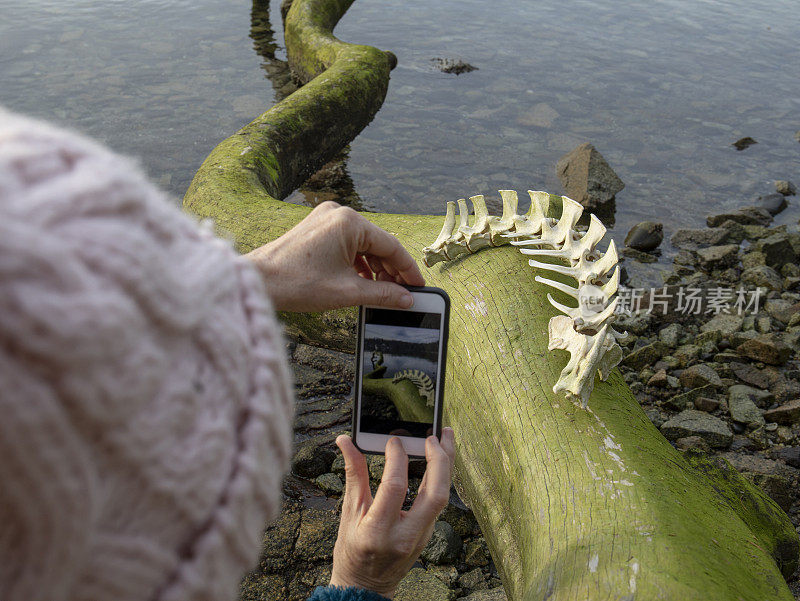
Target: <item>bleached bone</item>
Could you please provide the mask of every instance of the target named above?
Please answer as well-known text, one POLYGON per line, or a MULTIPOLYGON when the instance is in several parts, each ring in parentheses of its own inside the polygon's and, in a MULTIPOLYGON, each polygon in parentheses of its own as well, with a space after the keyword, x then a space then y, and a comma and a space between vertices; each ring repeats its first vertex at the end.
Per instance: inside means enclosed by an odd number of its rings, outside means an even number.
POLYGON ((622 352, 617 342, 627 336, 615 331, 611 326, 615 318, 619 280, 618 258, 615 243, 611 241, 604 254, 597 247, 607 230, 595 215, 591 215, 588 229, 576 225, 583 213, 583 206, 566 196, 561 197, 562 212, 559 219, 547 217, 551 196, 545 192, 528 190, 532 205, 525 215, 518 214, 518 196, 514 190, 500 190, 504 210, 501 217, 489 216, 483 195, 470 197, 475 216, 470 226, 467 200, 459 200, 459 227, 455 227, 455 203, 448 201, 444 227, 435 242, 423 250, 426 266, 478 251, 482 248, 510 243, 518 247, 522 254, 553 259, 553 263, 530 259, 528 264, 538 269, 558 273, 575 280, 577 287, 538 275, 534 279, 559 291, 576 300, 578 306, 565 305, 548 293, 548 301, 563 314, 551 318, 549 325, 549 350, 562 349, 570 352, 570 358, 553 388, 554 392, 561 393, 585 406, 593 388, 594 374, 605 380, 614 366, 621 360, 622 352))
POLYGON ((426 400, 426 405, 430 407, 434 406, 434 394, 435 390, 434 385, 430 377, 422 371, 414 369, 408 369, 394 374, 392 382, 396 383, 402 380, 409 380, 418 390, 420 396, 426 400))

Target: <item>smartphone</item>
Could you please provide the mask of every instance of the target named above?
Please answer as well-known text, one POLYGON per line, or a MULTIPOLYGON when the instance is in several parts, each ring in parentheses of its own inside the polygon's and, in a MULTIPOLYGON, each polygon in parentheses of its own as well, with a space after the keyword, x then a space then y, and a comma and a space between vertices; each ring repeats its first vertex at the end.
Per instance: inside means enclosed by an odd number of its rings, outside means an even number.
POLYGON ((441 436, 441 420, 450 306, 450 299, 442 289, 431 287, 407 287, 414 298, 414 304, 407 310, 362 306, 359 310, 357 356, 352 438, 357 448, 368 453, 383 453, 387 442, 393 436, 399 436, 409 456, 425 457, 425 439, 431 435, 441 436))

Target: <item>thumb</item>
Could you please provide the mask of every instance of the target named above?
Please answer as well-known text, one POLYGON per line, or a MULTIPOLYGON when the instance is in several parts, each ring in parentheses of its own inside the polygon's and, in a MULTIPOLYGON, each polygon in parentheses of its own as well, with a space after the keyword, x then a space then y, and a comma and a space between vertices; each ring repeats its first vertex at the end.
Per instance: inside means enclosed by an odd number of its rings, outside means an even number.
POLYGON ((403 287, 393 282, 372 280, 368 280, 363 278, 358 278, 357 286, 359 290, 360 300, 359 304, 363 304, 392 308, 409 309, 413 304, 413 298, 410 292, 403 287))

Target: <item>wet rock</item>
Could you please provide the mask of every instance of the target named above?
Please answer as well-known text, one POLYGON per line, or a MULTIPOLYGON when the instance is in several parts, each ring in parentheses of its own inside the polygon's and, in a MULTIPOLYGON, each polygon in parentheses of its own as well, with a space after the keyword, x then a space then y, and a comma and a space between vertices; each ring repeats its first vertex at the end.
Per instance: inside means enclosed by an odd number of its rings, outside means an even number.
POLYGON ((397 601, 417 601, 421 600, 430 601, 451 601, 455 599, 455 592, 434 575, 419 567, 414 567, 409 572, 400 582, 393 598, 397 601))
POLYGON ((705 386, 722 386, 722 381, 717 373, 713 368, 706 364, 695 364, 683 370, 679 377, 680 381, 685 387, 693 389, 705 386))
POLYGON ((652 321, 652 314, 642 314, 640 315, 622 315, 618 316, 614 324, 615 329, 622 332, 629 332, 638 336, 645 334, 649 328, 652 321))
POLYGON ((469 536, 479 531, 479 527, 472 511, 464 506, 453 502, 454 493, 451 490, 451 501, 440 514, 439 519, 448 523, 454 530, 458 536, 469 536))
POLYGON ((566 195, 588 208, 596 208, 606 204, 613 200, 616 194, 624 188, 624 184, 602 156, 591 143, 584 143, 563 156, 556 165, 556 172, 565 191, 566 195))
POLYGON ((732 243, 739 244, 748 237, 745 227, 763 227, 761 226, 745 226, 735 221, 729 219, 724 221, 719 227, 725 230, 728 234, 727 243, 732 243))
POLYGON ((764 305, 764 309, 769 315, 783 324, 787 324, 791 323, 794 316, 800 313, 800 303, 785 299, 768 299, 764 305))
POLYGON ((657 340, 656 342, 646 345, 634 351, 622 360, 622 365, 626 366, 638 371, 648 365, 654 364, 664 353, 666 349, 664 344, 657 340))
POLYGON ((757 406, 762 408, 767 407, 774 401, 774 397, 770 392, 757 389, 746 385, 737 384, 729 387, 728 392, 729 397, 745 398, 751 401, 757 406))
POLYGON ((795 184, 790 181, 782 180, 776 180, 775 183, 776 192, 782 195, 787 196, 795 195, 797 191, 795 184))
POLYGON ((468 542, 465 546, 465 554, 464 561, 468 566, 477 567, 488 566, 490 558, 486 542, 481 538, 468 542))
POLYGON ((468 591, 487 590, 488 586, 486 582, 486 578, 480 567, 477 567, 461 575, 458 581, 459 585, 468 591))
POLYGON ((684 249, 693 249, 705 246, 717 246, 729 242, 729 234, 727 229, 720 227, 714 228, 692 229, 678 229, 672 236, 670 241, 674 246, 684 249))
POLYGON ((431 538, 421 554, 421 558, 430 563, 437 564, 452 563, 457 559, 462 547, 462 543, 459 537, 448 523, 440 520, 435 523, 433 532, 431 538))
POLYGON ((754 247, 758 251, 764 254, 766 265, 778 270, 787 263, 794 263, 797 259, 792 245, 788 237, 785 233, 776 233, 767 237, 758 240, 754 247))
POLYGON ((338 475, 329 472, 318 476, 315 481, 320 488, 327 493, 337 495, 343 494, 344 489, 344 485, 341 479, 338 475))
POLYGON ((336 455, 334 451, 329 447, 320 445, 319 442, 312 439, 300 445, 294 455, 292 461, 292 472, 299 476, 310 479, 313 479, 328 471, 336 455))
POLYGON ((783 287, 782 278, 774 269, 765 265, 760 266, 751 267, 744 270, 741 275, 741 282, 753 288, 758 287, 766 288, 768 290, 781 291, 783 287))
POLYGON ((743 225, 741 226, 744 232, 744 239, 753 242, 770 235, 772 231, 769 227, 761 225, 757 225, 743 225))
POLYGON ((743 225, 755 225, 768 226, 772 221, 772 216, 765 208, 751 206, 741 208, 731 212, 716 214, 707 216, 706 222, 709 227, 716 227, 729 220, 743 225))
POLYGON ((647 381, 647 385, 656 387, 661 388, 666 388, 668 385, 668 376, 665 370, 661 369, 650 377, 647 381))
POLYGON ((308 561, 331 560, 339 525, 339 516, 335 510, 312 508, 307 508, 303 510, 298 536, 294 549, 294 559, 308 561))
POLYGON ((748 395, 730 392, 728 399, 728 407, 731 418, 736 422, 753 427, 764 425, 765 421, 763 416, 758 408, 748 395))
POLYGON ((741 329, 743 321, 743 317, 737 314, 718 313, 707 322, 700 326, 700 331, 705 332, 718 331, 721 337, 727 338, 732 334, 741 329))
POLYGON ((782 365, 792 356, 792 349, 786 344, 775 334, 761 334, 754 338, 746 341, 737 347, 737 352, 743 356, 772 365, 782 365))
POLYGON ((735 244, 726 244, 728 245, 714 246, 701 249, 697 251, 698 261, 701 268, 707 271, 715 270, 733 266, 738 262, 738 256, 739 246, 735 244))
POLYGON ((486 590, 474 592, 467 596, 461 598, 461 601, 507 601, 507 596, 502 586, 497 587, 486 590))
POLYGON ((521 125, 543 128, 551 128, 555 119, 559 117, 559 113, 548 104, 543 102, 540 102, 527 109, 516 118, 517 123, 521 125))
POLYGON ((696 399, 702 396, 714 396, 717 387, 713 385, 709 385, 693 389, 686 392, 675 395, 667 399, 663 403, 664 407, 677 411, 681 411, 692 408, 696 399))
POLYGON ((619 251, 622 256, 632 259, 641 263, 654 263, 659 259, 655 255, 629 247, 624 247, 619 251))
POLYGON ((800 423, 800 399, 797 399, 784 404, 772 409, 769 409, 764 412, 765 421, 788 425, 795 423, 800 423))
POLYGON ((794 496, 790 482, 786 477, 778 474, 760 474, 749 472, 743 472, 743 475, 754 484, 760 488, 782 508, 786 513, 790 510, 794 501, 794 496))
POLYGON ((693 450, 698 450, 707 452, 710 448, 707 442, 699 436, 690 436, 688 437, 680 438, 675 441, 676 448, 682 451, 693 450))
POLYGON ((350 354, 339 352, 303 344, 298 344, 293 354, 294 360, 302 364, 324 372, 338 372, 346 380, 351 381, 354 377, 354 356, 350 354))
POLYGON ((736 141, 732 144, 736 149, 737 151, 741 151, 747 148, 752 145, 757 144, 756 140, 749 136, 746 136, 736 141))
POLYGON ((746 270, 755 267, 766 265, 766 256, 762 252, 749 249, 742 257, 742 268, 746 270))
POLYGON ((769 387, 772 379, 761 370, 750 364, 738 362, 731 362, 729 365, 732 372, 738 379, 748 384, 764 390, 769 387))
POLYGON ((775 193, 773 194, 769 194, 758 198, 756 202, 758 206, 767 210, 773 216, 781 212, 788 206, 785 197, 781 194, 775 193))
POLYGON ((478 68, 459 59, 452 59, 436 57, 430 60, 435 68, 445 73, 458 75, 478 70, 478 68))
POLYGON ((710 413, 717 410, 720 407, 721 403, 718 399, 702 396, 700 396, 694 399, 694 405, 696 409, 710 413))
POLYGON ((671 440, 693 436, 697 436, 703 439, 713 448, 725 448, 731 445, 733 434, 727 424, 722 420, 703 412, 692 409, 686 409, 663 424, 660 429, 664 436, 671 440))
POLYGON ((663 328, 659 332, 659 340, 670 348, 674 348, 678 345, 682 331, 682 326, 676 322, 663 328))
POLYGON ((693 344, 686 344, 677 348, 672 354, 672 355, 678 362, 680 366, 685 367, 701 356, 702 350, 700 346, 693 344))
POLYGON ((341 477, 345 477, 345 465, 344 458, 342 454, 337 454, 331 465, 331 472, 341 477))
POLYGON ((796 468, 800 468, 800 447, 794 446, 790 446, 788 447, 784 447, 773 451, 773 456, 777 459, 784 461, 788 465, 796 468))
MULTIPOLYGON (((757 337, 758 333, 753 329, 754 326, 751 322, 750 327, 751 328, 744 331, 735 332, 729 336, 731 346, 735 348, 747 341, 757 337)), ((746 321, 744 325, 747 325, 746 321)))
POLYGON ((661 223, 646 221, 637 224, 632 227, 628 233, 624 241, 625 245, 640 251, 651 251, 658 247, 661 243, 663 239, 663 227, 661 223))

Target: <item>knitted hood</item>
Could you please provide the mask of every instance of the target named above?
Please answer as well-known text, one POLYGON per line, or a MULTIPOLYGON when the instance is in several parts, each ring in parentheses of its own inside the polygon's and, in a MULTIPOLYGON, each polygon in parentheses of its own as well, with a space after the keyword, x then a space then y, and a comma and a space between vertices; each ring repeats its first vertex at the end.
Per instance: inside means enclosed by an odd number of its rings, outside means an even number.
POLYGON ((5 601, 221 601, 234 598, 242 572, 254 563, 266 521, 278 514, 281 478, 288 464, 293 404, 282 339, 257 271, 226 244, 201 228, 145 179, 135 164, 82 137, 0 110, 0 597, 5 601))

